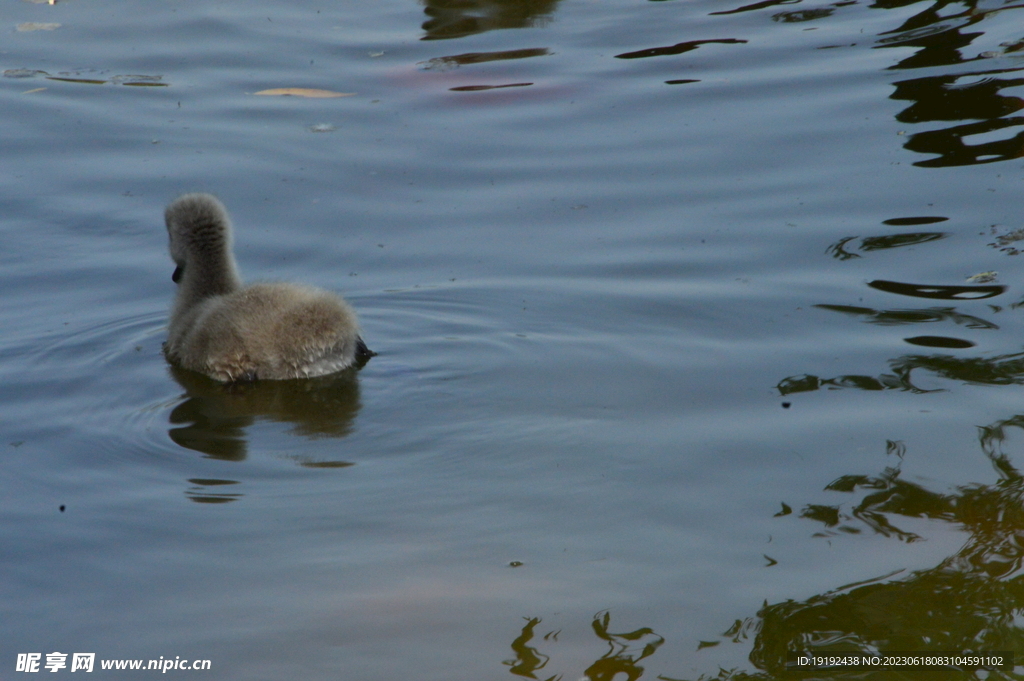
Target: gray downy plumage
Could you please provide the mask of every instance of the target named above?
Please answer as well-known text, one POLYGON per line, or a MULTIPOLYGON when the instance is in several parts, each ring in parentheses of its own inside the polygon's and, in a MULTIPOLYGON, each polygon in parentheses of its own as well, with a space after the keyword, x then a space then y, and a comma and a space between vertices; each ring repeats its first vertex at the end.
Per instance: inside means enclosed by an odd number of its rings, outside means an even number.
POLYGON ((373 355, 362 341, 355 312, 340 296, 320 289, 287 283, 242 284, 232 251, 232 226, 226 210, 219 200, 206 193, 185 194, 171 203, 165 211, 170 253, 177 267, 172 278, 179 286, 170 314, 166 354, 171 362, 224 382, 261 379, 279 380, 323 376, 363 363, 373 355))

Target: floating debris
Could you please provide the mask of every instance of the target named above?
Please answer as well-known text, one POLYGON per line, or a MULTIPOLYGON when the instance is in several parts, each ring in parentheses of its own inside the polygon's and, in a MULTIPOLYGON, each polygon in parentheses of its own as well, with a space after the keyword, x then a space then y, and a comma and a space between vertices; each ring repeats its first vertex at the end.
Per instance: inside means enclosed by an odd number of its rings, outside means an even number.
POLYGON ((327 133, 332 132, 337 129, 334 125, 327 123, 317 123, 319 124, 314 124, 307 127, 310 132, 319 133, 327 133))
POLYGON ((167 83, 162 82, 162 76, 134 75, 118 75, 111 78, 110 83, 119 84, 127 86, 158 87, 167 87, 167 83))
POLYGON ((293 96, 309 98, 330 98, 347 97, 356 95, 358 93, 345 93, 321 89, 299 88, 276 88, 264 90, 254 93, 255 95, 268 96, 293 96))
POLYGON ((47 31, 51 31, 61 27, 61 23, 45 22, 25 22, 17 25, 16 30, 19 32, 27 32, 44 30, 47 31))
POLYGON ((87 84, 106 84, 108 80, 71 77, 67 76, 45 76, 49 80, 87 84))
POLYGON ((995 281, 998 275, 997 271, 986 271, 988 272, 983 272, 967 277, 966 280, 968 283, 979 284, 989 283, 995 281))
POLYGON ((1008 255, 1018 255, 1022 252, 1018 247, 1011 245, 1017 242, 1024 240, 1024 228, 1013 229, 1002 234, 998 234, 998 225, 992 225, 989 232, 995 237, 995 241, 988 244, 991 247, 995 248, 1008 255))
POLYGON ((8 69, 3 72, 3 76, 9 78, 30 78, 39 75, 48 75, 46 71, 27 69, 8 69))
POLYGON ((106 78, 86 77, 94 73, 103 73, 92 70, 84 71, 72 71, 60 72, 54 75, 42 70, 19 68, 4 70, 2 75, 8 78, 28 78, 41 77, 50 80, 89 84, 104 84, 109 83, 128 86, 168 87, 168 83, 162 82, 162 76, 141 75, 137 74, 129 75, 116 75, 108 79, 106 78))

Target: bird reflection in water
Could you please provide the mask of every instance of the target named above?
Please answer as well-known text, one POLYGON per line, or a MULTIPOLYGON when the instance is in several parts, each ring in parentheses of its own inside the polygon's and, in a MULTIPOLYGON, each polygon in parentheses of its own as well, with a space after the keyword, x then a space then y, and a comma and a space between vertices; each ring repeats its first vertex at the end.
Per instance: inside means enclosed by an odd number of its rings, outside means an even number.
MULTIPOLYGON (((226 461, 244 461, 248 452, 247 429, 259 420, 293 424, 290 433, 309 438, 342 438, 350 433, 361 406, 356 366, 328 376, 307 379, 221 383, 195 372, 171 366, 168 371, 186 392, 185 399, 170 412, 168 435, 172 441, 184 448, 202 453, 208 458, 226 461)), ((223 503, 240 499, 243 495, 233 491, 238 481, 207 478, 191 478, 185 496, 199 503, 223 503)), ((298 465, 309 468, 338 468, 352 466, 352 462, 297 459, 298 465)))
MULTIPOLYGON (((332 375, 308 379, 220 383, 201 374, 176 367, 170 367, 171 376, 186 390, 186 399, 171 411, 169 437, 180 446, 203 453, 206 457, 229 461, 241 461, 247 457, 247 429, 259 419, 292 424, 291 433, 309 438, 341 438, 349 434, 361 406, 357 369, 353 368, 332 375)), ((301 462, 309 467, 339 467, 346 462, 301 462)))

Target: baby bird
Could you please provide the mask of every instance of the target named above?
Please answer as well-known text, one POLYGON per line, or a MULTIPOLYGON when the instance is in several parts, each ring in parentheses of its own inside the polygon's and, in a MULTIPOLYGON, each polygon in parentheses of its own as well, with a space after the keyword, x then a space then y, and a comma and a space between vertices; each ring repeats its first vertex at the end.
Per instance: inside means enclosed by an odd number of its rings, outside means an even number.
POLYGON ((180 285, 171 311, 165 352, 170 361, 223 382, 260 379, 281 380, 327 375, 364 362, 374 355, 362 341, 355 313, 341 297, 323 290, 286 283, 260 283, 242 286, 232 250, 232 227, 226 210, 220 201, 210 194, 194 193, 179 197, 165 209, 170 254, 176 265, 172 280, 180 285))

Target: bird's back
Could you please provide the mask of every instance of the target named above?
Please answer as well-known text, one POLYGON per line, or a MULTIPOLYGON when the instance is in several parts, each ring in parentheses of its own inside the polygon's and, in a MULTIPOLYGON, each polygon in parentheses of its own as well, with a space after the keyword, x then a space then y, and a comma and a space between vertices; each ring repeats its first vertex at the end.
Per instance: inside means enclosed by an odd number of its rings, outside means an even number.
POLYGON ((355 314, 345 301, 335 294, 314 288, 282 283, 260 283, 241 288, 229 294, 212 297, 201 304, 192 324, 180 331, 179 338, 168 338, 169 354, 185 367, 205 373, 223 381, 246 379, 287 379, 326 375, 354 364, 361 344, 355 314))

